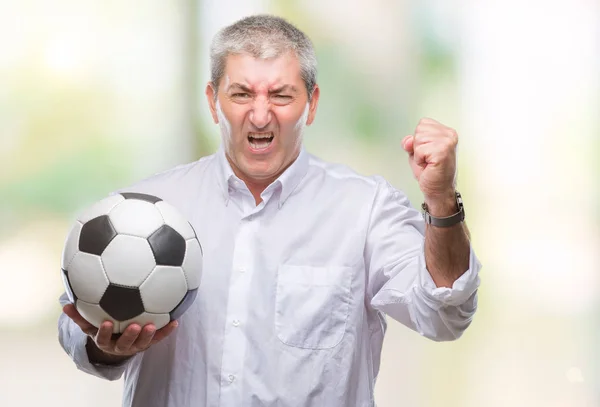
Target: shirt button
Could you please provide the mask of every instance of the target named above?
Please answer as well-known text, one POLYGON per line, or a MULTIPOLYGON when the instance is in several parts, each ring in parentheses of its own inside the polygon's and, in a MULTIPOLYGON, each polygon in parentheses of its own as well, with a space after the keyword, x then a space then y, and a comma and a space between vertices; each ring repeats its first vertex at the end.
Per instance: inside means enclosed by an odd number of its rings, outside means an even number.
POLYGON ((229 375, 228 378, 230 382, 233 382, 235 380, 235 376, 233 375, 229 375))
POLYGON ((247 270, 243 267, 240 267, 239 270, 240 273, 245 273, 246 271, 247 270))
POLYGON ((240 325, 240 321, 236 319, 232 321, 233 326, 238 327, 240 325))

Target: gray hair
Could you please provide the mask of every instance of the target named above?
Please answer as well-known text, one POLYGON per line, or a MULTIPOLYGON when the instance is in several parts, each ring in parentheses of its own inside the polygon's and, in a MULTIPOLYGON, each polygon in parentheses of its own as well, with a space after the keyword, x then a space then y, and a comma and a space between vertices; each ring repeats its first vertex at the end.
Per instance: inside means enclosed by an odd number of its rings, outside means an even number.
POLYGON ((317 62, 312 43, 308 37, 303 32, 287 21, 282 18, 269 15, 256 15, 244 18, 220 30, 214 38, 211 45, 210 56, 211 81, 215 89, 215 100, 218 92, 218 86, 224 74, 227 57, 232 54, 248 54, 256 58, 265 59, 275 58, 289 51, 294 52, 300 63, 301 74, 310 100, 316 83, 317 69, 317 62))

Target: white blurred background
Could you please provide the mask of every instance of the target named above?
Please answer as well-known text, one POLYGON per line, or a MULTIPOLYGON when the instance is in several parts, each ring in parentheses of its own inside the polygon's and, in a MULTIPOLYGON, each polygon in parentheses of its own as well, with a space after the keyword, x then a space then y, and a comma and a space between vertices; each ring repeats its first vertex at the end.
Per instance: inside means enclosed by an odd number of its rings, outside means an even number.
POLYGON ((376 393, 377 406, 513 407, 588 407, 600 405, 600 366, 596 349, 600 336, 600 160, 600 3, 593 0, 359 0, 198 0, 192 1, 0 0, 0 286, 0 406, 118 406, 123 382, 105 382, 78 371, 58 344, 56 326, 62 289, 59 271, 61 248, 75 212, 117 188, 156 172, 213 152, 219 143, 218 129, 211 124, 203 94, 208 75, 208 43, 219 28, 249 14, 269 11, 289 19, 313 39, 319 59, 319 83, 323 92, 316 122, 306 133, 307 150, 326 159, 348 164, 363 174, 381 174, 407 193, 416 206, 422 199, 400 146, 401 137, 412 132, 420 117, 431 117, 457 129, 460 136, 458 186, 463 194, 474 246, 483 266, 479 310, 471 327, 457 343, 432 343, 390 320, 376 393))

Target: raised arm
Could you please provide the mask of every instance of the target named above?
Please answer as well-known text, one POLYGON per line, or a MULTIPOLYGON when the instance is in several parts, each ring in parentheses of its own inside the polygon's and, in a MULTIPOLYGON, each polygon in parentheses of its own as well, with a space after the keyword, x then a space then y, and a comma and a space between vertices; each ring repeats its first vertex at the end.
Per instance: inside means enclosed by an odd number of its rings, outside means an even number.
MULTIPOLYGON (((461 336, 470 324, 477 308, 477 290, 480 282, 478 274, 481 266, 472 249, 467 228, 463 221, 448 227, 426 225, 420 212, 413 208, 405 195, 381 179, 374 199, 365 250, 365 261, 368 273, 368 295, 371 307, 388 315, 424 336, 436 340, 454 340, 461 336)), ((428 211, 434 217, 443 218, 453 214, 458 210, 454 187, 457 137, 454 131, 432 120, 426 119, 421 121, 414 136, 407 136, 403 141, 403 147, 409 154, 409 163, 424 195, 428 211)))

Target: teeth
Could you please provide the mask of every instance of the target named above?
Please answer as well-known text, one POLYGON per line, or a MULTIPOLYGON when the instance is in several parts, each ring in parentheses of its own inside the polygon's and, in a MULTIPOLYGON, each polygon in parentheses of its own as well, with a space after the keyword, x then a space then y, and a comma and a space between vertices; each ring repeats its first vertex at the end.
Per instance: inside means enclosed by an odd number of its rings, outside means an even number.
POLYGON ((272 140, 268 138, 263 138, 259 140, 261 141, 256 140, 252 137, 249 141, 252 148, 257 149, 264 149, 268 147, 271 144, 272 140))
POLYGON ((259 133, 261 134, 253 133, 249 133, 249 137, 256 139, 262 139, 269 138, 273 137, 272 133, 259 133))

